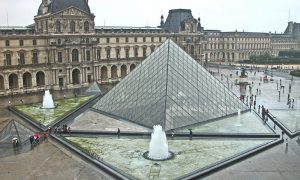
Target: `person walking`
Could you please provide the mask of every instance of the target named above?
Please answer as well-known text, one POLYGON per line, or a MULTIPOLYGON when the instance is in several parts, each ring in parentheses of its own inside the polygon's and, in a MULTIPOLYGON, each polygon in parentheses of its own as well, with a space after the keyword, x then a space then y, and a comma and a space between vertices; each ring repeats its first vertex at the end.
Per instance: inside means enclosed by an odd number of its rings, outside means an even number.
POLYGON ((268 116, 269 110, 267 108, 265 111, 266 117, 266 121, 268 121, 268 116))
POLYGON ((262 106, 262 119, 265 120, 265 109, 263 105, 262 106))

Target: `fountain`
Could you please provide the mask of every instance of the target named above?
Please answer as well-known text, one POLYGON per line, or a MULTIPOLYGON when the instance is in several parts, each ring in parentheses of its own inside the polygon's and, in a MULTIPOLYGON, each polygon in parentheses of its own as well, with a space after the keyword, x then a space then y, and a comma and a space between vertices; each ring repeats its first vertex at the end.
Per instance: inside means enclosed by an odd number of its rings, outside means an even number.
POLYGON ((159 161, 166 160, 170 159, 174 157, 174 153, 168 151, 168 145, 166 135, 164 131, 162 130, 162 126, 158 125, 154 125, 153 128, 153 132, 151 135, 151 139, 149 147, 149 151, 148 151, 143 154, 144 158, 151 160, 155 160, 159 161))
POLYGON ((45 109, 51 109, 55 108, 54 102, 52 96, 53 95, 51 95, 49 90, 45 90, 45 93, 43 97, 43 101, 42 108, 45 109))

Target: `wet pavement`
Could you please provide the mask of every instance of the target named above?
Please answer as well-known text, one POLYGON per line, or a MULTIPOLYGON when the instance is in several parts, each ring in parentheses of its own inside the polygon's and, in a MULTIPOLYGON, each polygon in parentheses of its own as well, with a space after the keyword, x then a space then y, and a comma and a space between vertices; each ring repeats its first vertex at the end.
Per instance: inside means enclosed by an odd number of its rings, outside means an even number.
MULTIPOLYGON (((249 179, 263 180, 268 179, 277 180, 296 180, 300 179, 300 146, 298 137, 291 139, 285 135, 283 136, 285 142, 240 162, 219 171, 205 178, 209 180, 220 179, 230 180, 249 179)), ((247 96, 256 95, 256 111, 258 111, 258 105, 268 108, 272 114, 272 108, 276 117, 276 113, 285 113, 279 115, 286 117, 293 117, 286 121, 292 121, 292 123, 299 130, 297 121, 300 121, 300 118, 294 118, 294 115, 300 107, 299 107, 297 103, 300 97, 300 78, 295 77, 291 78, 288 70, 283 70, 273 71, 273 78, 275 80, 270 82, 271 76, 271 72, 267 73, 269 81, 264 83, 261 79, 266 75, 263 71, 258 72, 254 70, 248 72, 248 80, 252 87, 252 92, 249 91, 249 86, 247 89, 247 96), (287 105, 288 94, 290 94, 290 98, 294 100, 294 107, 287 105), (285 87, 280 89, 280 82, 285 87), (289 86, 291 83, 291 92, 289 92, 289 86), (287 113, 293 113, 292 115, 286 114, 287 113), (280 99, 279 96, 279 90, 280 92, 280 99), (278 90, 277 87, 277 82, 278 84, 278 90)), ((235 79, 238 79, 236 72, 240 75, 240 70, 234 69, 219 69, 219 74, 217 68, 209 68, 209 70, 215 72, 215 76, 224 84, 231 88, 239 98, 239 87, 234 85, 235 79), (233 77, 229 77, 231 73, 233 77)), ((277 127, 276 129, 277 133, 283 132, 277 127)), ((248 100, 248 106, 250 101, 248 100)), ((268 123, 272 124, 274 123, 268 122, 268 123)))
MULTIPOLYGON (((109 176, 99 169, 91 165, 67 150, 60 145, 51 140, 47 142, 41 143, 38 147, 23 153, 0 158, 0 175, 1 179, 110 179, 109 176)), ((213 174, 205 179, 300 179, 300 147, 297 138, 291 139, 285 136, 288 142, 288 146, 284 143, 267 150, 213 174)), ((250 85, 254 81, 251 94, 248 88, 247 93, 249 97, 252 93, 256 98, 256 105, 263 105, 272 112, 272 109, 291 109, 287 104, 288 93, 292 99, 295 99, 294 110, 298 108, 296 103, 300 95, 300 82, 299 78, 294 78, 292 83, 290 76, 283 72, 273 73, 273 77, 274 81, 266 83, 262 82, 260 78, 264 76, 264 72, 248 72, 250 85), (280 84, 280 79, 282 84, 285 88, 277 90, 277 83, 280 84), (289 94, 289 84, 292 84, 291 91, 289 94), (279 90, 281 94, 279 100, 279 90), (261 91, 257 93, 257 89, 261 91)), ((30 128, 36 130, 27 123, 10 113, 6 108, 7 106, 21 104, 21 98, 25 104, 32 103, 41 102, 43 91, 38 94, 17 95, 6 97, 0 97, 0 128, 1 130, 10 119, 15 119, 30 128)), ((210 68, 210 70, 215 72, 217 78, 233 90, 239 97, 239 88, 234 85, 234 81, 239 77, 235 75, 237 70, 225 69, 219 69, 219 74, 217 68, 210 68), (228 84, 226 77, 228 75, 228 84)), ((68 98, 74 96, 74 90, 68 91, 58 91, 53 93, 54 99, 58 99, 63 98, 64 93, 68 98)), ((282 132, 277 128, 278 133, 282 132)), ((268 76, 269 80, 272 77, 268 76)), ((77 93, 80 94, 79 90, 77 93)))
MULTIPOLYGON (((83 160, 73 153, 67 150, 59 144, 50 139, 41 143, 33 148, 28 144, 21 148, 17 149, 6 147, 4 148, 0 148, 0 179, 7 180, 32 179, 63 179, 67 180, 76 179, 112 179, 110 176, 98 168, 83 160)), ((23 100, 23 103, 36 103, 42 101, 43 92, 39 93, 22 95, 17 95, 6 97, 0 97, 0 131, 12 118, 29 128, 34 132, 38 132, 38 130, 33 127, 28 123, 8 111, 7 106, 22 104, 21 99, 23 100)), ((74 97, 74 90, 68 91, 57 91, 53 93, 54 99, 62 99, 64 94, 68 97, 74 97)), ((77 90, 76 94, 82 94, 84 90, 81 91, 77 90)))

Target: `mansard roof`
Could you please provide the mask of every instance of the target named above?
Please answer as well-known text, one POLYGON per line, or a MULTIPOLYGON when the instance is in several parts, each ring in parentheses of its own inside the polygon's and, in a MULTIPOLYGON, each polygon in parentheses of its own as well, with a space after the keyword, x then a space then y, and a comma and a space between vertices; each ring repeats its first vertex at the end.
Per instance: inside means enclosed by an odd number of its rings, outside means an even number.
POLYGON ((96 32, 99 33, 162 33, 163 31, 163 29, 155 27, 150 27, 148 26, 144 27, 140 27, 122 26, 96 26, 95 29, 96 32))
POLYGON ((169 14, 164 25, 164 29, 168 32, 173 32, 178 33, 180 29, 181 25, 181 23, 191 18, 195 19, 193 17, 190 9, 173 9, 169 11, 169 14))

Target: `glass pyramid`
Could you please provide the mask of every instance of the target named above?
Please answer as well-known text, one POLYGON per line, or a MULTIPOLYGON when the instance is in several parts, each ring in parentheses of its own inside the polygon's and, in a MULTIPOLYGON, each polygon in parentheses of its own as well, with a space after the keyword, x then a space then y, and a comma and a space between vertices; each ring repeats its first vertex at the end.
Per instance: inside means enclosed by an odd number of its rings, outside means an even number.
POLYGON ((18 138, 18 140, 20 143, 24 143, 28 140, 31 135, 33 135, 33 132, 26 127, 19 123, 14 120, 12 120, 1 130, 0 135, 0 147, 2 143, 3 144, 11 144, 12 140, 12 138, 18 138))
POLYGON ((99 87, 97 82, 95 81, 86 91, 86 93, 97 93, 102 94, 102 93, 99 87))
POLYGON ((160 124, 167 130, 174 129, 197 123, 202 122, 232 114, 237 113, 239 109, 243 111, 248 108, 225 86, 221 82, 215 78, 176 44, 172 40, 168 40, 147 58, 132 72, 128 75, 118 84, 94 105, 93 108, 118 117, 127 120, 131 121, 150 128, 154 125, 160 124))

